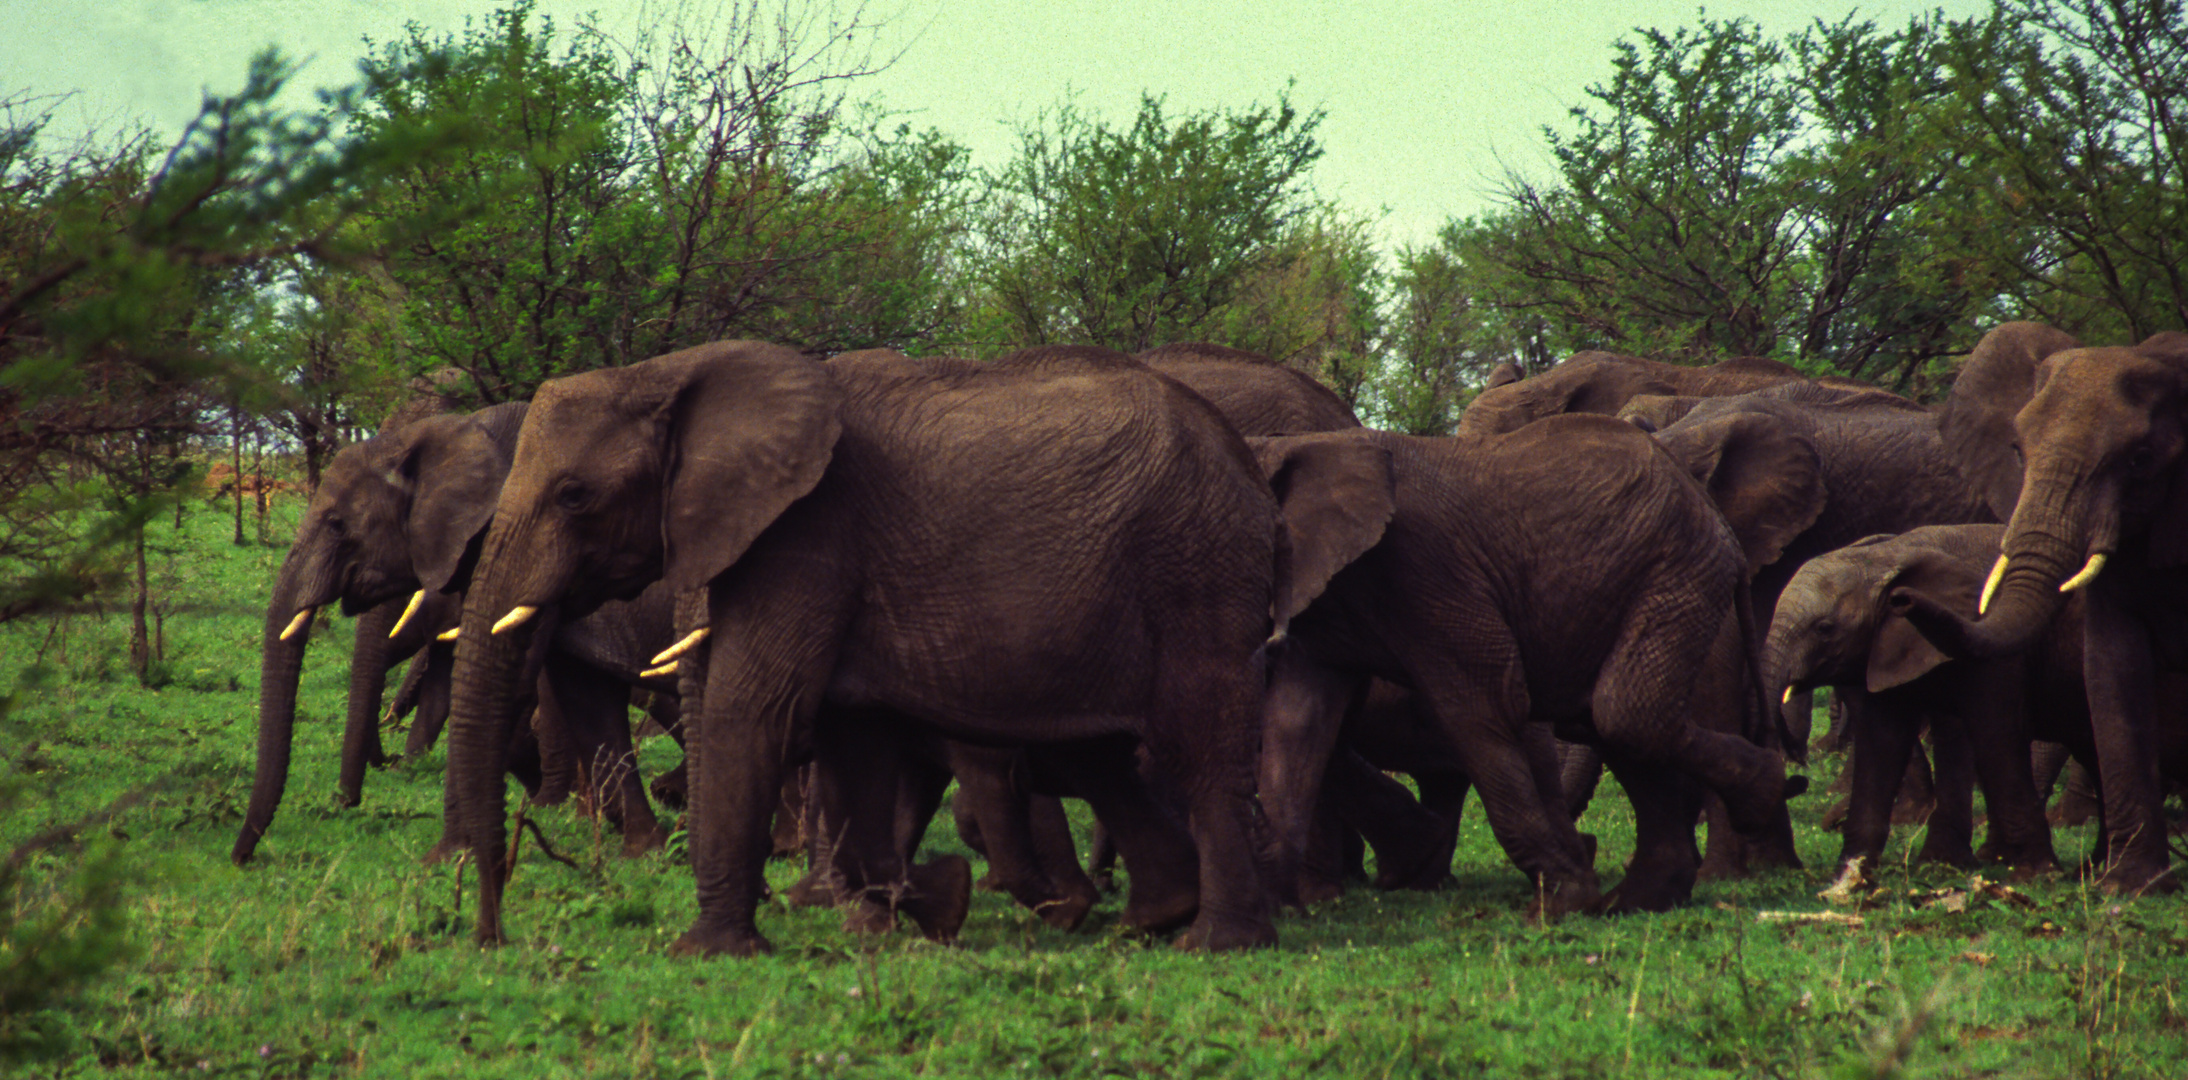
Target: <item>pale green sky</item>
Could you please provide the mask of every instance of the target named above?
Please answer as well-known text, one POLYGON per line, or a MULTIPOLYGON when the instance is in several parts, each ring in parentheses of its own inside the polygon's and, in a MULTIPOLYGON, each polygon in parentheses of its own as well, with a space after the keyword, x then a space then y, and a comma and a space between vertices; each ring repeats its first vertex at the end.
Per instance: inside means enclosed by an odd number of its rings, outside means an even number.
MULTIPOLYGON (((1344 4, 1270 0, 1242 3, 1181 0, 1059 0, 1038 4, 982 0, 891 0, 875 10, 894 11, 876 44, 903 57, 866 88, 916 125, 938 127, 973 149, 978 164, 998 165, 1012 147, 1008 125, 1076 90, 1081 105, 1113 118, 1129 118, 1143 89, 1166 94, 1176 110, 1271 100, 1290 78, 1296 104, 1325 107, 1325 156, 1313 174, 1318 190, 1360 213, 1382 214, 1382 234, 1392 243, 1424 242, 1448 216, 1484 210, 1489 188, 1508 166, 1537 175, 1545 168, 1539 128, 1564 123, 1565 109, 1607 74, 1610 42, 1637 25, 1671 27, 1696 20, 1694 0, 1366 0, 1344 4)), ((409 20, 448 30, 504 4, 494 0, 0 0, 0 91, 79 92, 60 115, 61 126, 81 128, 138 116, 175 131, 195 112, 201 87, 227 92, 239 87, 246 57, 269 42, 310 61, 297 81, 307 87, 348 82, 364 35, 386 41, 409 20)), ((1748 16, 1777 34, 1855 10, 1888 25, 1936 5, 1958 16, 1986 9, 1988 0, 1746 0, 1709 9, 1713 17, 1748 16)), ((579 12, 597 11, 610 31, 627 34, 643 8, 640 0, 541 0, 538 9, 567 24, 579 12)))

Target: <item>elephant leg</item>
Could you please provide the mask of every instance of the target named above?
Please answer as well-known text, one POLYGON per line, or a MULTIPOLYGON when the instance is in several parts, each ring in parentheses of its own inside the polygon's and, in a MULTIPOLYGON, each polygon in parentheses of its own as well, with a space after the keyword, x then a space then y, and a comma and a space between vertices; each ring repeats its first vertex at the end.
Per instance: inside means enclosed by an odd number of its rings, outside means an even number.
POLYGON ((542 773, 540 789, 530 798, 533 806, 553 806, 564 802, 581 782, 580 772, 589 762, 570 733, 570 728, 557 711, 550 722, 540 722, 551 718, 535 715, 533 729, 539 745, 542 773))
POLYGON ((1304 860, 1326 764, 1346 714, 1366 691, 1365 678, 1335 671, 1310 659, 1302 648, 1289 646, 1273 650, 1268 689, 1262 704, 1262 742, 1259 767, 1259 788, 1278 850, 1278 880, 1273 883, 1281 900, 1289 906, 1304 906, 1303 890, 1326 891, 1305 880, 1304 860))
POLYGON ((2055 807, 2050 811, 2049 818, 2055 824, 2067 826, 2082 825, 2101 814, 2101 805, 2098 794, 2098 788, 2091 771, 2080 760, 2070 759, 2064 770, 2064 788, 2055 807))
POLYGON ((1602 760, 1595 748, 1584 744, 1559 740, 1556 749, 1559 761, 1559 781, 1569 816, 1578 821, 1590 803, 1598 786, 1603 766, 1602 760))
MULTIPOLYGON (((986 843, 980 829, 978 816, 962 782, 951 798, 952 817, 960 842, 970 850, 984 859, 988 858, 986 843)), ((980 889, 992 891, 1003 891, 1001 886, 995 883, 992 867, 990 873, 979 882, 980 889)))
POLYGON ((733 575, 733 584, 716 583, 710 600, 713 633, 700 651, 707 653, 705 687, 695 716, 690 707, 695 695, 684 694, 691 798, 686 820, 699 910, 694 922, 671 947, 677 955, 755 955, 770 948, 755 924, 767 857, 772 850, 771 817, 789 766, 809 753, 813 717, 834 660, 832 622, 836 605, 827 601, 837 587, 820 567, 770 565, 770 572, 733 575))
POLYGON ((2071 759, 2068 747, 2062 743, 2038 739, 2030 744, 2030 765, 2031 777, 2038 795, 2048 802, 2063 771, 2071 759))
POLYGON ((413 663, 425 665, 417 693, 417 704, 411 720, 404 751, 404 758, 414 760, 430 752, 447 721, 450 709, 454 663, 454 643, 434 642, 421 651, 413 663))
POLYGON ((2130 574, 2117 574, 2092 581, 2086 609, 2084 671, 2102 793, 2109 860, 2099 881, 2107 891, 2129 895, 2178 891, 2181 884, 2171 869, 2159 768, 2159 742, 2153 724, 2159 713, 2156 686, 2158 676, 2148 627, 2134 611, 2138 598, 2122 594, 2135 587, 2130 574))
MULTIPOLYGON (((772 821, 771 836, 771 857, 784 858, 807 850, 810 828, 807 793, 808 769, 792 769, 784 782, 772 821)), ((656 791, 660 782, 656 780, 656 791)))
MULTIPOLYGON (((1064 914, 1079 912, 1064 928, 1075 929, 1099 897, 1099 890, 1081 868, 1076 845, 1065 810, 1060 799, 1052 795, 1031 792, 1027 801, 1027 811, 1035 855, 1053 893, 1060 898, 1064 914)), ((1049 919, 1052 925, 1065 926, 1061 919, 1049 919)))
POLYGON ((1335 899, 1341 896, 1350 877, 1359 873, 1361 859, 1357 857, 1347 862, 1348 849, 1358 847, 1358 834, 1330 807, 1326 790, 1318 800, 1300 865, 1298 884, 1300 902, 1309 905, 1335 899))
POLYGON ((1976 862, 1972 844, 1973 820, 1974 763, 1968 741, 1956 725, 1934 719, 1930 725, 1930 744, 1935 761, 1933 810, 1928 819, 1923 843, 1916 856, 1917 861, 1942 863, 1958 866, 1973 866, 1976 862))
POLYGON ((1090 837, 1086 873, 1102 892, 1106 893, 1114 890, 1114 869, 1119 857, 1114 838, 1104 823, 1097 817, 1090 837))
POLYGON ((947 743, 950 768, 959 785, 957 804, 971 811, 973 829, 983 841, 990 868, 989 879, 1023 906, 1060 929, 1075 929, 1091 906, 1086 897, 1068 898, 1058 894, 1043 869, 1033 830, 1030 797, 1023 781, 1022 751, 978 746, 952 741, 947 743))
MULTIPOLYGON (((1825 753, 1841 753, 1850 746, 1848 716, 1844 698, 1835 691, 1826 705, 1827 723, 1826 733, 1816 744, 1816 750, 1825 753)), ((1802 695, 1796 694, 1796 702, 1802 695)), ((1813 702, 1812 692, 1809 699, 1813 702)))
POLYGON ((1360 832, 1376 855, 1377 873, 1373 884, 1380 889, 1435 889, 1449 883, 1456 832, 1446 819, 1432 812, 1397 783, 1344 746, 1332 755, 1324 782, 1324 799, 1344 822, 1360 832))
MULTIPOLYGON (((1158 643, 1158 691, 1143 741, 1152 772, 1180 786, 1199 863, 1199 906, 1193 922, 1177 942, 1180 947, 1213 951, 1273 945, 1277 938, 1263 868, 1256 857, 1256 823, 1263 821, 1255 784, 1255 758, 1262 699, 1260 680, 1231 653, 1208 646, 1226 641, 1225 626, 1187 627, 1174 639, 1158 643)), ((1282 775, 1300 777, 1302 802, 1309 804, 1318 791, 1322 759, 1300 759, 1282 775)), ((1341 701, 1321 745, 1323 757, 1344 711, 1341 701)))
POLYGON ((1542 916, 1592 908, 1601 897, 1598 882, 1585 846, 1565 809, 1561 790, 1556 787, 1554 752, 1547 747, 1547 729, 1530 723, 1526 688, 1518 663, 1516 643, 1505 642, 1501 648, 1483 649, 1475 664, 1414 673, 1414 681, 1459 758, 1466 775, 1479 792, 1493 833, 1508 857, 1535 887, 1542 916), (1526 744, 1539 733, 1550 756, 1548 778, 1538 770, 1537 754, 1526 744))
POLYGON ((1922 752, 1923 740, 1919 737, 1927 729, 1918 729, 1916 752, 1911 755, 1899 786, 1891 811, 1892 825, 1916 825, 1926 823, 1936 811, 1938 794, 1938 779, 1932 766, 1930 754, 1922 752))
POLYGON ((836 860, 845 878, 863 881, 846 914, 845 929, 851 932, 885 932, 894 928, 899 911, 911 917, 930 940, 953 941, 969 909, 971 878, 969 864, 959 856, 947 856, 929 864, 914 864, 911 857, 926 822, 908 825, 906 815, 933 815, 949 776, 906 732, 909 721, 890 712, 861 710, 825 710, 815 729, 814 782, 829 792, 828 805, 841 808, 842 839, 836 846, 836 860))
POLYGON ((1184 926, 1196 917, 1200 902, 1200 859, 1193 836, 1149 785, 1128 739, 1106 738, 1029 751, 1029 759, 1039 774, 1036 786, 1074 794, 1088 802, 1097 819, 1099 835, 1107 837, 1124 866, 1128 880, 1127 904, 1120 920, 1125 926, 1150 934, 1184 926))
POLYGON ((567 660, 547 665, 541 680, 541 730, 561 730, 578 759, 586 764, 588 800, 622 830, 625 855, 634 857, 664 846, 668 835, 653 812, 637 768, 637 758, 628 721, 630 686, 605 672, 567 660))
POLYGON ((1703 854, 1697 877, 1701 880, 1730 880, 1749 876, 1748 853, 1737 832, 1731 825, 1729 814, 1722 800, 1713 793, 1703 792, 1701 800, 1701 816, 1705 826, 1705 841, 1703 854))
MULTIPOLYGON (((1851 784, 1840 858, 1842 867, 1859 857, 1872 873, 1882 857, 1889 838, 1893 805, 1909 760, 1917 746, 1918 721, 1892 705, 1871 699, 1850 707, 1847 737, 1851 755, 1851 784)), ((1851 697, 1856 692, 1842 688, 1838 694, 1851 697)))
POLYGON ((1635 851, 1620 882, 1606 897, 1605 909, 1612 913, 1667 910, 1689 900, 1701 865, 1694 843, 1694 823, 1701 810, 1703 790, 1688 774, 1639 759, 1617 748, 1606 746, 1601 756, 1627 793, 1635 815, 1635 851))
POLYGON ((2058 869, 2044 806, 2032 769, 2035 763, 2029 732, 2030 725, 2020 679, 2007 680, 1994 677, 1971 680, 1962 693, 1955 695, 1962 707, 1932 721, 1968 746, 1975 776, 1982 787, 1988 819, 1984 846, 1976 853, 1980 860, 2005 862, 2020 877, 2058 869))

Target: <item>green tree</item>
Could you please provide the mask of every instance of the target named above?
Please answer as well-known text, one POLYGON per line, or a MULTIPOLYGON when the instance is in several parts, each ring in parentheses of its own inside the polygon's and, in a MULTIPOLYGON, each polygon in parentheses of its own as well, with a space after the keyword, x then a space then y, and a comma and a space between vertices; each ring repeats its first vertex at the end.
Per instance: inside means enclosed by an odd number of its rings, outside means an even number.
POLYGON ((1221 317, 1257 272, 1270 273, 1279 245, 1306 235, 1293 230, 1319 211, 1307 182, 1307 171, 1323 152, 1316 134, 1324 114, 1298 111, 1286 97, 1241 111, 1209 110, 1171 118, 1161 97, 1145 95, 1130 125, 1119 129, 1067 103, 1020 127, 1018 155, 991 180, 999 198, 986 231, 984 286, 1008 346, 1061 342, 1096 344, 1134 352, 1167 342, 1210 337, 1221 331, 1221 317))
POLYGON ((2093 340, 2135 341, 2159 330, 2188 328, 2188 106, 2188 16, 2179 0, 2000 0, 1991 18, 1954 24, 1941 51, 1957 106, 1942 132, 1987 178, 1977 210, 2011 240, 1985 252, 2009 273, 2020 314, 2048 321, 2093 340))

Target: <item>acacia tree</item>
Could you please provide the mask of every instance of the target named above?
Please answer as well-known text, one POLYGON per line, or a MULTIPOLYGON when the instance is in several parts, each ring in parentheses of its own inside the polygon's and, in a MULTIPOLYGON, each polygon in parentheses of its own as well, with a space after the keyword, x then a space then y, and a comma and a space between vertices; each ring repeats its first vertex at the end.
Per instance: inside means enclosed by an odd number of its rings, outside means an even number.
POLYGON ((1254 272, 1268 267, 1277 247, 1318 210, 1306 174, 1323 152, 1316 133, 1324 115, 1318 110, 1302 113, 1282 94, 1275 104, 1168 116, 1163 98, 1147 94, 1130 125, 1119 129, 1067 103, 1020 127, 1018 155, 989 181, 999 196, 984 236, 984 291, 1005 345, 1091 343, 1133 352, 1172 341, 1211 336, 1254 272))
POLYGON ((1982 249, 2008 275, 2021 312, 2093 339, 2135 341, 2159 330, 2188 328, 2188 88, 2188 17, 2180 0, 2001 0, 1993 17, 1953 25, 1942 50, 1955 106, 1939 129, 1985 178, 1977 209, 1994 227, 1974 240, 2002 232, 2014 240, 1982 249))

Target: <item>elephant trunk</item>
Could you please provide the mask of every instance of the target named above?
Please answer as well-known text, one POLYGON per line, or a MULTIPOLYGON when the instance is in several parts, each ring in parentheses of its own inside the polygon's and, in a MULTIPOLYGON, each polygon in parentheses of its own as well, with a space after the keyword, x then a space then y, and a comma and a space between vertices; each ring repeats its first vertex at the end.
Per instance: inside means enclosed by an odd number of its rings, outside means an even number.
POLYGON ((262 638, 262 659, 258 715, 258 738, 253 789, 243 825, 230 854, 237 866, 250 862, 283 797, 289 765, 302 660, 312 631, 308 622, 286 636, 300 609, 310 606, 302 601, 328 592, 318 561, 300 557, 294 548, 279 571, 268 607, 262 638))
POLYGON ((1940 650, 1953 657, 1986 658, 2013 655, 2032 647, 2066 601, 2062 586, 2086 584, 2087 576, 2075 577, 2092 555, 2112 552, 2118 512, 2088 482, 2088 471, 2077 462, 2052 461, 2033 463, 2002 543, 2004 567, 1984 612, 1972 622, 1949 607, 1913 590, 1896 590, 1890 601, 1940 650))
MULTIPOLYGON (((1803 758, 1811 737, 1811 719, 1807 705, 1806 684, 1813 674, 1811 661, 1799 644, 1791 619, 1773 619, 1766 635, 1762 653, 1762 680, 1768 706, 1777 710, 1789 742, 1788 752, 1803 758)), ((1790 589, 1781 596, 1780 610, 1795 596, 1790 589)))
POLYGON ((379 737, 378 728, 387 672, 399 659, 388 638, 407 601, 407 597, 385 602, 367 611, 357 622, 352 654, 348 694, 348 706, 338 784, 338 805, 352 808, 360 803, 365 767, 385 765, 386 759, 379 737))
POLYGON ((522 577, 523 555, 512 552, 511 537, 523 535, 530 522, 498 518, 488 537, 463 608, 458 641, 448 737, 446 807, 454 838, 468 845, 480 875, 478 921, 473 935, 484 946, 504 941, 499 916, 501 892, 506 875, 505 774, 517 723, 517 689, 527 670, 533 638, 553 617, 536 617, 510 626, 497 635, 493 630, 514 605, 511 584, 522 577))

